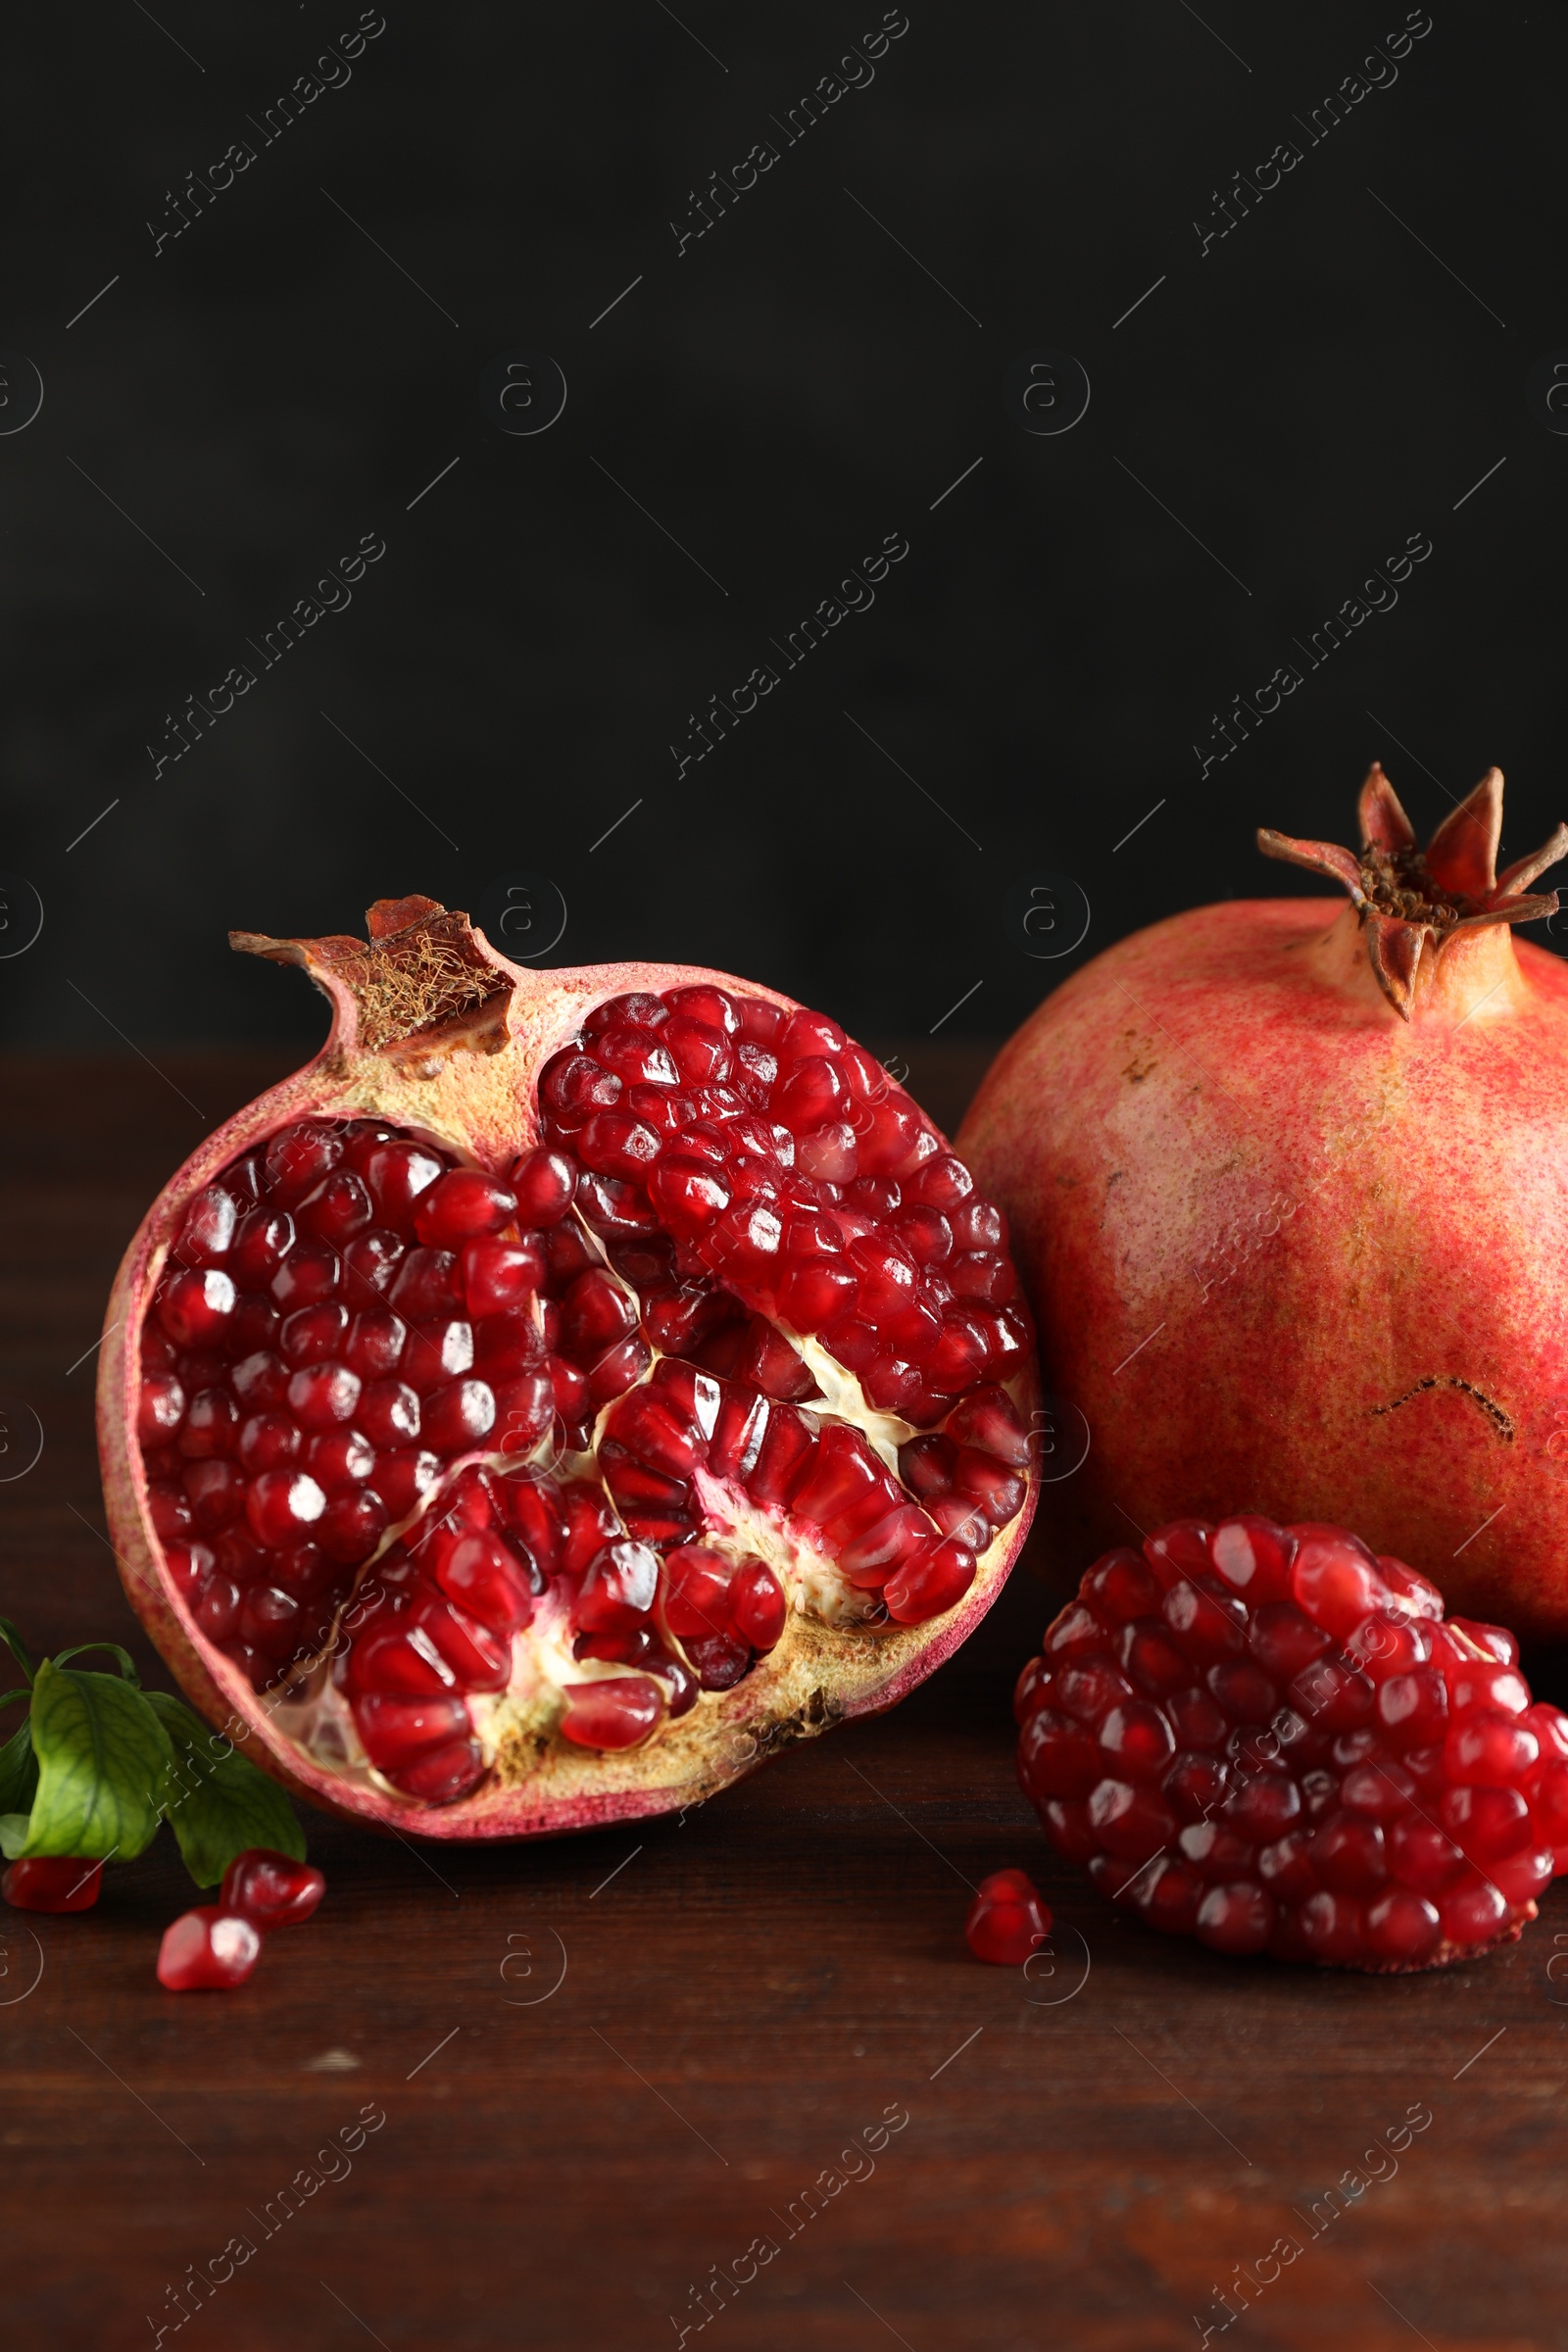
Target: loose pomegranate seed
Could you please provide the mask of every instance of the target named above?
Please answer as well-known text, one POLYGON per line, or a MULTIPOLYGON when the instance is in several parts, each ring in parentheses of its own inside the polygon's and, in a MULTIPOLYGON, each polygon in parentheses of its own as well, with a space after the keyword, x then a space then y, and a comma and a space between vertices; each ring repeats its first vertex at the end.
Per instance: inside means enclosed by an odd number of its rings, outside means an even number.
POLYGON ((22 1858, 11 1864, 0 1879, 0 1895, 13 1907, 24 1910, 58 1913, 85 1911, 96 1903, 101 1887, 103 1863, 74 1857, 41 1857, 22 1858))
MULTIPOLYGON (((1102 1890, 1165 1932, 1194 1935, 1217 1950, 1384 1972, 1438 1965, 1516 1937, 1557 1866, 1568 1864, 1568 1786, 1554 1780, 1568 1751, 1568 1717, 1530 1699, 1509 1635, 1444 1616, 1437 1590, 1398 1561, 1378 1559, 1349 1533, 1321 1525, 1281 1528, 1250 1515, 1216 1527, 1180 1521, 1095 1563, 1018 1684, 1019 1776, 1059 1851, 1086 1865, 1102 1890)), ((982 1393, 949 1420, 970 1437, 998 1411, 982 1393)))
POLYGON ((231 1988, 244 1983, 253 1972, 261 1950, 261 1935, 250 1919, 229 1913, 219 1905, 206 1905, 181 1915, 163 1935, 157 1965, 158 1980, 166 1988, 176 1991, 231 1988))
POLYGON ((706 985, 625 995, 596 1008, 540 1076, 540 1140, 501 1169, 475 1167, 382 1121, 296 1120, 193 1197, 145 1330, 139 1418, 152 1520, 195 1630, 264 1688, 303 1671, 342 1692, 368 1770, 408 1797, 450 1804, 475 1790, 488 1769, 482 1704, 513 1684, 557 1696, 556 1735, 581 1747, 629 1746, 757 1671, 784 1641, 805 1559, 864 1626, 925 1623, 960 1603, 994 1536, 1024 1509, 1031 1440, 1007 1389, 1028 1348, 1028 1325, 1012 1302, 1001 1221, 901 1089, 830 1020, 706 985), (808 1357, 818 1342, 862 1400, 849 1416, 833 1409, 808 1357), (567 1683, 559 1662, 573 1655, 623 1671, 567 1683), (856 1424, 857 1415, 906 1440, 896 1462, 856 1424))
POLYGON ((256 1848, 243 1851, 230 1862, 221 1885, 219 1907, 224 1914, 241 1916, 263 1933, 283 1925, 300 1923, 315 1914, 326 1886, 321 1871, 271 1850, 256 1848))
POLYGON ((992 1874, 982 1881, 967 1915, 965 1934, 969 1948, 978 1959, 1000 1966, 1020 1967, 1049 1936, 1053 1918, 1029 1877, 1020 1870, 1007 1869, 992 1874))

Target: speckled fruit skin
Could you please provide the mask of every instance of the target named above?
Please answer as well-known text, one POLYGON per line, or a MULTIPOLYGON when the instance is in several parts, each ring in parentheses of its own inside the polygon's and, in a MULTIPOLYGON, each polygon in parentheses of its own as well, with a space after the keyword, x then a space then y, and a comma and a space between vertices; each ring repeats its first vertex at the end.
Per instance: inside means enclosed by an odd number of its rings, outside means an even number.
MULTIPOLYGON (((831 1668, 825 1643, 805 1642, 731 1691, 700 1737, 619 1756, 585 1756, 549 1790, 494 1779, 471 1797, 446 1805, 422 1805, 346 1787, 271 1725, 270 1701, 200 1631, 170 1580, 148 1510, 148 1484, 135 1435, 139 1329, 190 1198, 245 1152, 299 1117, 381 1115, 495 1172, 541 1140, 535 1082, 546 1060, 576 1033, 585 1011, 616 994, 709 982, 798 1010, 795 999, 744 979, 701 968, 639 962, 535 971, 510 963, 459 915, 418 898, 384 902, 370 911, 372 941, 430 911, 432 935, 453 941, 452 959, 494 993, 413 1027, 402 1016, 383 1045, 368 1035, 361 973, 367 943, 350 937, 301 942, 230 934, 233 945, 305 969, 332 1006, 331 1030, 316 1058, 218 1127, 168 1182, 127 1248, 107 1306, 97 1390, 97 1428, 108 1524, 126 1595, 183 1690, 216 1730, 300 1797, 357 1822, 452 1841, 561 1834, 700 1803, 795 1740, 898 1703, 959 1646, 996 1599, 1030 1528, 1038 1493, 1031 1475, 1024 1508, 982 1563, 970 1592, 940 1619, 888 1634, 869 1657, 831 1668)), ((447 976, 434 969, 424 1011, 441 1014, 447 976)), ((1028 1419, 1035 1397, 1031 1364, 1020 1408, 1028 1419)))
POLYGON ((1087 1463, 1052 1493, 1050 1539, 1064 1569, 1177 1515, 1215 1518, 1241 1505, 1278 1519, 1335 1521, 1420 1567, 1454 1608, 1543 1641, 1568 1639, 1568 967, 1501 926, 1473 931, 1422 964, 1411 1017, 1401 1020, 1372 976, 1355 907, 1300 900, 1233 902, 1182 914, 1121 942, 1075 975, 1023 1025, 989 1072, 955 1147, 1011 1221, 1014 1252, 1039 1322, 1044 1388, 1080 1406, 1093 1433, 1087 1463))

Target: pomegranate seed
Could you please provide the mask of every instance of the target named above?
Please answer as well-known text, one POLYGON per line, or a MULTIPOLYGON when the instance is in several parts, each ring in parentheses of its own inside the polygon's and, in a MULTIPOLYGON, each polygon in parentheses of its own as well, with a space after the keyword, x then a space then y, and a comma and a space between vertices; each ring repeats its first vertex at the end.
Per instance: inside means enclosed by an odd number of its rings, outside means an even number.
POLYGON ((730 1586, 730 1612, 734 1633, 758 1652, 765 1653, 775 1647, 783 1632, 788 1612, 787 1596, 772 1570, 759 1558, 743 1564, 730 1586))
POLYGON ((508 1180, 517 1200, 519 1217, 529 1226, 541 1228, 557 1225, 570 1204, 578 1170, 570 1155, 543 1145, 515 1160, 508 1180))
POLYGON ((785 1321, 801 1332, 816 1332, 835 1320, 852 1314, 858 1293, 858 1282, 853 1271, 837 1259, 808 1257, 792 1264, 779 1292, 779 1310, 785 1321))
POLYGON ((95 1905, 101 1888, 103 1862, 75 1857, 40 1857, 21 1858, 11 1864, 0 1878, 0 1896, 14 1908, 38 1912, 63 1913, 83 1911, 95 1905))
POLYGON ((814 1376, 789 1342, 760 1316, 754 1319, 750 1339, 733 1367, 735 1375, 772 1396, 796 1401, 818 1395, 814 1376))
POLYGON ((438 1388, 424 1397, 421 1409, 421 1436, 437 1452, 448 1455, 477 1446, 491 1432, 496 1422, 496 1396, 489 1384, 477 1379, 460 1379, 438 1388))
POLYGON ((583 1054, 567 1051, 548 1064, 541 1078, 540 1097, 553 1114, 553 1124, 558 1130, 572 1137, 596 1108, 609 1108, 617 1102, 623 1090, 621 1078, 583 1054))
POLYGON ((588 1630, 618 1631, 651 1609, 658 1587, 660 1565, 657 1553, 643 1543, 621 1542, 606 1545, 589 1564, 574 1611, 575 1622, 588 1630))
POLYGON ((320 1547, 328 1558, 346 1566, 369 1554, 388 1524, 387 1508, 378 1492, 368 1489, 336 1494, 329 1499, 315 1532, 320 1547))
POLYGON ((439 1483, 443 1466, 438 1456, 427 1450, 379 1453, 375 1474, 376 1490, 394 1520, 402 1520, 417 1507, 439 1483))
POLYGON ((463 1308, 458 1258, 451 1250, 423 1247, 410 1251, 401 1266, 389 1294, 389 1302, 399 1314, 412 1321, 429 1321, 439 1317, 459 1314, 463 1308))
POLYGON ((714 1223, 731 1204, 734 1189, 717 1169, 689 1151, 674 1151, 662 1158, 649 1179, 649 1197, 677 1233, 696 1231, 714 1223))
POLYGON ((327 1499, 314 1479, 298 1471, 282 1469, 263 1473, 252 1482, 245 1498, 247 1517, 259 1543, 277 1549, 298 1541, 323 1516, 327 1499))
POLYGON ((239 1223, 227 1265, 235 1279, 251 1289, 266 1289, 295 1243, 294 1219, 279 1209, 259 1206, 248 1211, 239 1223))
POLYGON ((434 1805, 446 1805, 471 1792, 483 1777, 485 1766, 477 1743, 471 1739, 453 1740, 416 1757, 390 1776, 402 1792, 434 1805))
POLYGON ((237 1854, 229 1864, 221 1885, 219 1907, 223 1913, 247 1919, 259 1932, 300 1923, 315 1914, 326 1886, 321 1871, 270 1849, 253 1848, 237 1854))
POLYGON ((903 1562, 934 1538, 935 1531, 930 1517, 913 1504, 901 1504, 844 1544, 838 1552, 839 1569, 851 1584, 862 1588, 880 1588, 903 1562))
POLYGON ((734 1567, 726 1558, 700 1544, 689 1544, 671 1553, 666 1564, 667 1586, 664 1602, 664 1621, 669 1631, 683 1641, 723 1632, 731 1624, 734 1567))
POLYGON ((1020 1967, 1049 1936, 1053 1918, 1030 1879, 1021 1870, 1006 1869, 990 1875, 981 1882, 968 1913, 964 1935, 974 1957, 998 1966, 1020 1967))
POLYGON ((372 1224, 374 1211, 370 1197, 358 1175, 343 1169, 322 1180, 299 1204, 298 1225, 310 1237, 340 1250, 372 1224))
POLYGON ((358 1425, 376 1447, 389 1448, 412 1445, 421 1435, 421 1407, 418 1394, 406 1382, 395 1380, 377 1381, 362 1390, 356 1411, 358 1425))
POLYGON ((532 1597, 524 1572, 514 1554, 495 1537, 481 1533, 464 1537, 443 1559, 436 1572, 439 1587, 468 1614, 497 1634, 506 1635, 528 1626, 533 1612, 532 1597))
POLYGON ((269 1350, 259 1350, 244 1357, 233 1366, 231 1380, 236 1396, 251 1410, 260 1410, 280 1406, 286 1395, 288 1373, 276 1355, 269 1350))
POLYGON ((594 1268, 581 1274, 568 1290, 564 1300, 562 1345, 564 1352, 586 1366, 637 1326, 636 1307, 623 1287, 605 1269, 594 1268))
POLYGON ((627 1675, 606 1680, 564 1686, 565 1709, 560 1728, 563 1737, 579 1746, 614 1751, 638 1744, 656 1729, 664 1711, 664 1699, 658 1684, 647 1676, 627 1675))
POLYGON ((370 1761, 377 1769, 392 1773, 400 1772, 412 1761, 469 1734, 467 1708, 462 1699, 451 1695, 415 1698, 384 1696, 371 1691, 354 1700, 354 1721, 370 1761))
POLYGON ((546 1281, 549 1264, 541 1242, 534 1236, 518 1241, 479 1238, 466 1243, 461 1253, 461 1287, 467 1313, 476 1318, 515 1308, 535 1297, 546 1281))
POLYGON ((640 1336, 634 1334, 599 1357, 592 1367, 589 1376, 589 1396, 592 1406, 601 1406, 622 1395, 642 1378, 652 1361, 651 1351, 640 1336))
POLYGON ((340 1362, 315 1362, 292 1374, 286 1393, 286 1407, 301 1429, 313 1431, 323 1430, 352 1420, 363 1389, 359 1375, 340 1362))
POLYGON ((445 1597, 433 1594, 419 1600, 412 1614, 411 1640, 436 1654, 448 1670, 457 1688, 466 1691, 497 1691, 507 1688, 511 1671, 511 1645, 508 1632, 499 1635, 445 1597))
POLYGON ((215 1458, 190 1462, 182 1473, 182 1483, 197 1526, 213 1532, 223 1527, 240 1511, 244 1496, 244 1481, 235 1465, 224 1459, 215 1458))
POLYGON ((231 1275, 220 1268, 191 1268, 176 1275, 158 1295, 158 1311, 164 1330, 179 1348, 199 1348, 220 1343, 235 1305, 237 1294, 231 1275))
POLYGON ((156 1373, 144 1377, 138 1401, 137 1434, 143 1446, 156 1446, 178 1428, 185 1411, 185 1394, 179 1382, 172 1373, 156 1373))
POLYGON ((338 1289, 342 1270, 339 1256, 326 1245, 298 1242, 278 1267, 269 1286, 270 1297, 282 1313, 330 1298, 338 1289))
POLYGON ((443 1174, 443 1162, 427 1150, 414 1144, 392 1143, 373 1150, 365 1161, 364 1173, 378 1210, 392 1226, 401 1227, 411 1218, 416 1200, 443 1174))
POLYGON ((249 1919, 227 1912, 219 1905, 206 1905, 181 1915, 163 1935, 157 1965, 158 1980, 168 1990, 228 1989, 244 1983, 253 1971, 261 1950, 261 1935, 249 1919))
POLYGON ((372 1477, 376 1461, 374 1448, 358 1429, 334 1429, 312 1438, 306 1449, 305 1467, 328 1494, 346 1486, 363 1483, 372 1477))
POLYGON ((701 1690, 715 1691, 731 1689, 747 1675, 753 1663, 751 1650, 747 1642, 732 1632, 720 1632, 690 1638, 682 1643, 696 1672, 701 1690))
POLYGON ((472 1329, 466 1319, 420 1325, 412 1330, 406 1347, 402 1369, 403 1377, 421 1396, 471 1370, 473 1353, 472 1329))
POLYGON ((977 1567, 976 1553, 955 1535, 945 1535, 906 1556, 882 1591, 889 1617, 900 1624, 919 1624, 947 1611, 961 1598, 973 1583, 977 1567))
POLYGON ((494 1386, 494 1424, 489 1443, 505 1454, 530 1453, 552 1424, 559 1405, 552 1374, 542 1368, 494 1386))
POLYGON ((954 1154, 940 1152, 929 1159, 907 1180, 906 1198, 950 1215, 974 1193, 974 1184, 969 1172, 954 1154))
POLYGON ((414 1223, 418 1242, 447 1250, 455 1250, 467 1241, 495 1234, 517 1214, 517 1197, 499 1182, 474 1169, 450 1169, 419 1195, 415 1208, 414 1223))
POLYGON ((365 1382, 382 1379, 397 1372, 407 1341, 407 1326, 399 1316, 384 1308, 356 1313, 340 1348, 344 1360, 365 1382))
POLYGON ((228 1191, 217 1185, 208 1187, 194 1197, 184 1218, 172 1254, 184 1266, 206 1268, 226 1255, 233 1242, 238 1221, 236 1200, 228 1191))
POLYGON ((382 1229, 374 1229, 350 1242, 341 1253, 343 1291, 355 1306, 374 1304, 390 1290, 408 1247, 400 1237, 382 1229))

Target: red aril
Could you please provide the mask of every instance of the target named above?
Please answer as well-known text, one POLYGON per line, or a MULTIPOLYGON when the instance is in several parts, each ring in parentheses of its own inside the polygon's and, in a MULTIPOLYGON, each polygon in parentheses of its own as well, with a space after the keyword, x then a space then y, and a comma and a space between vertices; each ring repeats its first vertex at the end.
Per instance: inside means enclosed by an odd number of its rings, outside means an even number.
POLYGON ((1006 1255, 1005 1225, 908 1097, 830 1020, 727 977, 650 965, 538 974, 511 966, 457 915, 416 899, 372 908, 369 941, 235 942, 308 970, 333 1004, 333 1031, 317 1061, 216 1133, 164 1192, 129 1250, 110 1308, 100 1394, 106 1487, 128 1590, 191 1696, 302 1795, 388 1826, 452 1837, 514 1836, 652 1813, 720 1788, 784 1740, 894 1702, 956 1644, 997 1593, 1034 1507, 1032 1331, 1006 1255))
POLYGON ((1100 1890, 1164 1932, 1194 1935, 1216 1950, 1386 1973, 1444 1964, 1517 1938, 1556 1869, 1568 1868, 1568 1716, 1530 1697, 1506 1631, 1445 1614, 1437 1588, 1391 1556, 1373 1557, 1353 1535, 1319 1523, 1279 1526, 1253 1514, 1217 1525, 1180 1521, 1097 1561, 1018 1680, 1019 1778, 1058 1851, 1088 1868, 1100 1890), (1385 1656, 1408 1669, 1378 1678, 1385 1656))
POLYGON ((219 1908, 226 1915, 236 1915, 249 1921, 258 1931, 267 1932, 283 1925, 300 1923, 314 1915, 325 1889, 324 1876, 318 1869, 270 1849, 245 1849, 229 1863, 221 1885, 219 1908))
POLYGON ((1348 906, 1317 897, 1237 901, 1193 909, 1119 942, 1051 995, 995 1061, 964 1123, 958 1149, 1012 1224, 1017 1262, 1040 1325, 1046 1385, 1084 1414, 1094 1442, 1051 1530, 1062 1566, 1188 1507, 1218 1519, 1240 1495, 1278 1519, 1358 1527, 1375 1554, 1404 1547, 1428 1563, 1449 1603, 1546 1642, 1568 1639, 1568 1525, 1560 1494, 1568 1433, 1568 1349, 1548 1300, 1568 1276, 1561 1182, 1568 1132, 1568 969, 1559 954, 1512 934, 1557 907, 1533 880, 1568 853, 1568 828, 1497 875, 1503 781, 1496 769, 1446 814, 1424 853, 1381 767, 1373 765, 1360 795, 1361 853, 1263 832, 1258 846, 1349 892, 1348 906))
POLYGON ((0 1879, 0 1895, 14 1908, 40 1912, 65 1913, 84 1911, 96 1903, 101 1887, 103 1863, 75 1857, 41 1857, 22 1858, 11 1864, 0 1879))
POLYGON ((229 1989, 243 1984, 253 1972, 261 1950, 261 1935, 251 1920, 228 1912, 217 1904, 198 1907, 177 1918, 163 1936, 157 1963, 157 1979, 168 1990, 229 1989))
POLYGON ((1021 1967, 1049 1935, 1053 1918, 1027 1874, 1015 1869, 1007 1869, 990 1875, 980 1883, 966 1919, 965 1936, 974 1957, 997 1966, 1021 1967))

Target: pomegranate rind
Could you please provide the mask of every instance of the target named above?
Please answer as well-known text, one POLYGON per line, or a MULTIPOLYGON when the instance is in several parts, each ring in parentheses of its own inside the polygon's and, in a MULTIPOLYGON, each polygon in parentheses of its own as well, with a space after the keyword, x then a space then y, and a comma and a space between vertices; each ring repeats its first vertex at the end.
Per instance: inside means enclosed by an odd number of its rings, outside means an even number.
MULTIPOLYGON (((544 1138, 534 1090, 539 1072, 599 1003, 622 994, 705 983, 797 1011, 797 1001, 746 979, 706 969, 638 962, 533 972, 510 963, 460 916, 419 899, 372 909, 371 939, 416 923, 432 947, 391 991, 365 987, 366 943, 348 938, 301 943, 235 935, 234 945, 303 966, 333 1006, 329 1035, 314 1059, 216 1129, 168 1183, 127 1248, 107 1305, 97 1387, 97 1423, 107 1515, 122 1585, 142 1623, 188 1696, 207 1720, 298 1796, 346 1818, 450 1840, 552 1835, 658 1814, 704 1801, 784 1748, 841 1722, 895 1706, 959 1646, 991 1606, 1026 1539, 1038 1491, 1031 1472, 1022 1508, 982 1552, 971 1589, 949 1612, 924 1624, 862 1634, 822 1626, 792 1611, 782 1640, 732 1690, 714 1694, 637 1750, 596 1754, 522 1729, 501 1738, 492 1770, 471 1798, 425 1806, 319 1762, 287 1734, 277 1694, 258 1694, 243 1672, 204 1636, 169 1578, 149 1511, 148 1481, 135 1436, 141 1327, 191 1197, 275 1131, 302 1117, 379 1117, 474 1164, 499 1170, 544 1138)), ((1038 1393, 1031 1358, 1013 1382, 1019 1414, 1030 1423, 1038 1393)))

